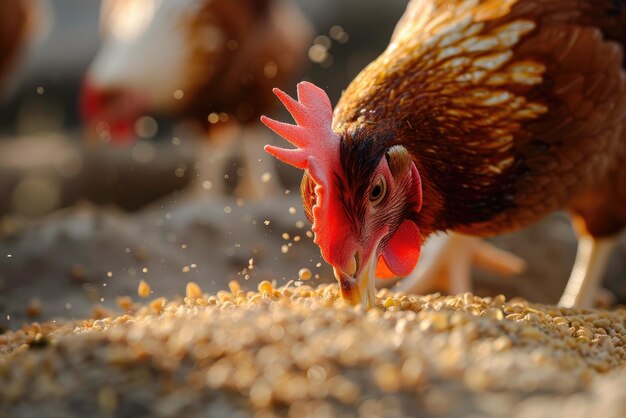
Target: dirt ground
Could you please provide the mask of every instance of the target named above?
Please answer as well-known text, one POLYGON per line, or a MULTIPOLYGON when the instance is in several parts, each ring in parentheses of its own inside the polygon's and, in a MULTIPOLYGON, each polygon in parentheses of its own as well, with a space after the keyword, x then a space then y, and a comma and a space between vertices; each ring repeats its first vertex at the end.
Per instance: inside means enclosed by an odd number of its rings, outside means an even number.
POLYGON ((452 297, 396 295, 387 290, 378 291, 376 308, 366 312, 340 301, 336 285, 274 287, 268 281, 259 285, 260 293, 243 291, 235 284, 215 295, 201 294, 198 288, 188 288, 185 300, 157 298, 145 306, 127 304, 125 314, 65 324, 36 324, 0 336, 0 417, 16 418, 37 416, 90 417, 287 417, 291 418, 378 417, 557 417, 623 417, 625 349, 626 311, 579 311, 529 303, 519 298, 508 301, 502 296, 482 298, 467 294, 452 297))
MULTIPOLYGON (((19 226, 12 236, 0 241, 0 276, 2 280, 2 324, 13 328, 30 319, 25 316, 28 307, 36 300, 41 304, 41 314, 29 320, 43 320, 58 317, 80 318, 88 315, 94 302, 114 308, 116 296, 136 294, 138 282, 142 279, 150 284, 155 295, 170 297, 182 293, 187 280, 195 280, 205 289, 214 292, 225 288, 229 280, 238 279, 254 288, 259 281, 276 279, 280 284, 296 278, 299 268, 308 267, 325 282, 333 282, 332 273, 320 257, 319 251, 306 234, 308 223, 300 210, 300 196, 282 196, 273 200, 239 203, 236 198, 211 196, 188 198, 184 192, 165 201, 134 213, 85 204, 65 209, 19 226), (250 258, 255 268, 248 269, 250 258), (290 214, 290 208, 297 208, 295 214, 290 214), (282 238, 285 232, 289 239, 282 238)), ((521 277, 501 278, 479 273, 476 288, 479 294, 494 294, 521 295, 543 302, 555 301, 559 296, 574 248, 571 241, 561 241, 561 229, 567 231, 567 223, 558 217, 523 233, 501 239, 502 245, 533 261, 521 277), (523 246, 524 242, 535 239, 547 230, 554 232, 542 238, 542 246, 523 246)))
MULTIPOLYGON (((606 417, 622 417, 624 372, 624 311, 567 311, 508 298, 521 297, 540 303, 556 303, 568 277, 577 245, 566 217, 559 213, 521 232, 496 238, 496 244, 525 258, 529 268, 518 277, 502 278, 475 271, 475 293, 483 297, 403 297, 384 290, 379 292, 378 309, 367 314, 338 303, 332 274, 312 241, 297 192, 283 193, 267 199, 241 199, 231 192, 236 184, 226 185, 227 194, 215 194, 195 172, 191 149, 157 148, 154 161, 136 172, 131 150, 102 153, 80 149, 48 159, 44 153, 35 154, 31 165, 0 158, 0 168, 10 180, 0 183, 0 194, 6 196, 0 228, 0 326, 8 331, 0 337, 0 404, 0 417, 30 417, 45 411, 64 417, 190 417, 199 416, 276 417, 395 417, 416 416, 487 417, 586 417, 599 411, 606 417), (59 185, 56 210, 36 217, 16 214, 11 202, 24 179, 35 171, 59 185), (78 155, 85 177, 63 176, 60 169, 78 155), (250 293, 264 280, 275 281, 277 287, 292 282, 290 289, 250 293), (89 174, 91 167, 108 167, 112 184, 89 174), (182 300, 189 281, 196 282, 205 294, 182 300), (141 279, 152 287, 144 306, 136 293, 141 279), (132 177, 135 189, 118 192, 113 184, 132 177), (297 273, 303 266, 312 270, 313 278, 302 286, 297 273), (122 310, 120 296, 129 296, 135 301, 122 310), (137 188, 147 179, 161 188, 137 188), (228 286, 231 280, 237 280, 243 291, 228 286), (186 154, 189 159, 182 173, 180 161, 186 154), (348 359, 348 353, 360 353, 357 361, 348 359), (86 200, 110 203, 97 205, 86 200)), ((626 246, 623 242, 611 262, 605 284, 620 298, 626 271, 626 246)), ((297 175, 281 171, 282 183, 297 191, 297 175)))

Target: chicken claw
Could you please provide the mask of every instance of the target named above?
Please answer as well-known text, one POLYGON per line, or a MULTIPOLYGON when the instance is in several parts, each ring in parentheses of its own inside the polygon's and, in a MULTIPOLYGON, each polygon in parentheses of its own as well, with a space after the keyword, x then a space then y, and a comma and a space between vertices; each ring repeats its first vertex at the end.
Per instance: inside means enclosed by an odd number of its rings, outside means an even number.
POLYGON ((579 239, 577 254, 574 266, 566 287, 562 296, 559 302, 559 306, 570 308, 574 307, 579 308, 592 308, 597 296, 602 299, 611 301, 610 293, 601 288, 602 278, 606 269, 609 259, 614 249, 618 242, 619 235, 599 238, 595 238, 589 235, 583 234, 579 239))

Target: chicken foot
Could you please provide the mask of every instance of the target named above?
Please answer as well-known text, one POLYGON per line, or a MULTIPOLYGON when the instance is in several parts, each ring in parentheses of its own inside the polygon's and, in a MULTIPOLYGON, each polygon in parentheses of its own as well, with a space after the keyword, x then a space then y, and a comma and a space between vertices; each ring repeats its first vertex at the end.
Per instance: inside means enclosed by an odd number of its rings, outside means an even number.
MULTIPOLYGON (((475 265, 504 276, 519 274, 525 267, 525 261, 517 256, 502 250, 487 242, 475 237, 454 233, 443 235, 437 235, 430 238, 422 249, 420 260, 415 270, 408 276, 398 283, 394 290, 415 294, 422 294, 438 290, 453 294, 468 292, 472 290, 471 273, 472 267, 475 265)), ((377 286, 384 287, 391 286, 398 282, 399 279, 395 281, 385 280, 377 280, 377 286)))
POLYGON ((589 235, 582 235, 579 239, 577 253, 573 269, 563 294, 559 302, 559 306, 567 307, 588 308, 592 307, 600 287, 603 276, 610 257, 618 241, 618 236, 595 238, 589 235))

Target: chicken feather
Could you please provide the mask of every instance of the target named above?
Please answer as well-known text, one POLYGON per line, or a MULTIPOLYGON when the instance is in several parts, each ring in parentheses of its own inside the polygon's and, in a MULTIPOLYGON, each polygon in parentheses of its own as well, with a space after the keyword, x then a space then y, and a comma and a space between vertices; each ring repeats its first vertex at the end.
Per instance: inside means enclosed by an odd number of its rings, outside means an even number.
POLYGON ((442 205, 430 220, 431 225, 419 225, 424 232, 450 229, 477 235, 492 235, 520 228, 557 209, 568 208, 582 215, 588 231, 596 235, 616 233, 626 222, 626 76, 623 46, 626 41, 626 12, 623 1, 560 0, 458 1, 413 0, 398 24, 388 47, 382 55, 359 74, 344 93, 335 110, 333 128, 340 134, 364 130, 369 138, 393 131, 393 142, 405 146, 419 163, 420 172, 431 184, 440 199, 425 199, 424 205, 442 205))

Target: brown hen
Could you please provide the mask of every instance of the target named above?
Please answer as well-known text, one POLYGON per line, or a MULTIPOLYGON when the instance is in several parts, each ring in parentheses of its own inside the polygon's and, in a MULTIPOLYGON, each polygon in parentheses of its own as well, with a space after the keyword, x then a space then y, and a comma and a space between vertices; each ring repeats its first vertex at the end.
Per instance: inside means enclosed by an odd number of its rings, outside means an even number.
MULTIPOLYGON (((333 113, 332 133, 316 123, 312 114, 325 115, 329 107, 318 90, 308 85, 299 86, 299 104, 278 92, 300 126, 297 130, 269 120, 266 124, 302 149, 290 151, 268 147, 268 152, 307 171, 303 180, 303 199, 324 258, 333 266, 344 296, 354 302, 370 303, 374 293, 364 294, 363 286, 371 286, 371 271, 376 265, 376 276, 406 276, 416 264, 420 244, 433 232, 449 231, 478 236, 489 236, 522 228, 556 210, 569 209, 581 238, 576 264, 560 304, 590 306, 616 236, 626 225, 626 76, 624 48, 626 41, 626 0, 412 0, 397 26, 387 49, 354 79, 342 96, 333 113), (313 129, 326 144, 323 148, 302 132, 313 129)), ((455 281, 454 291, 470 290, 468 275, 459 273, 459 262, 475 256, 481 245, 444 258, 455 281)), ((412 273, 407 290, 422 289, 423 276, 412 273)), ((464 246, 452 240, 455 251, 464 246)))
POLYGON ((29 6, 30 2, 25 0, 0 1, 0 88, 5 83, 14 65, 21 47, 28 37, 28 27, 31 14, 29 6))
MULTIPOLYGON (((421 173, 424 186, 424 204, 418 224, 423 234, 443 230, 486 236, 521 228, 555 210, 568 209, 573 215, 579 234, 593 239, 595 251, 624 228, 626 221, 626 72, 623 46, 626 42, 626 2, 604 0, 552 0, 458 1, 413 0, 399 23, 387 50, 351 83, 335 109, 333 129, 346 135, 359 131, 368 137, 393 135, 390 141, 407 147, 421 173)), ((580 295, 580 277, 572 277, 562 301, 565 305, 590 303, 591 291, 580 295)))

